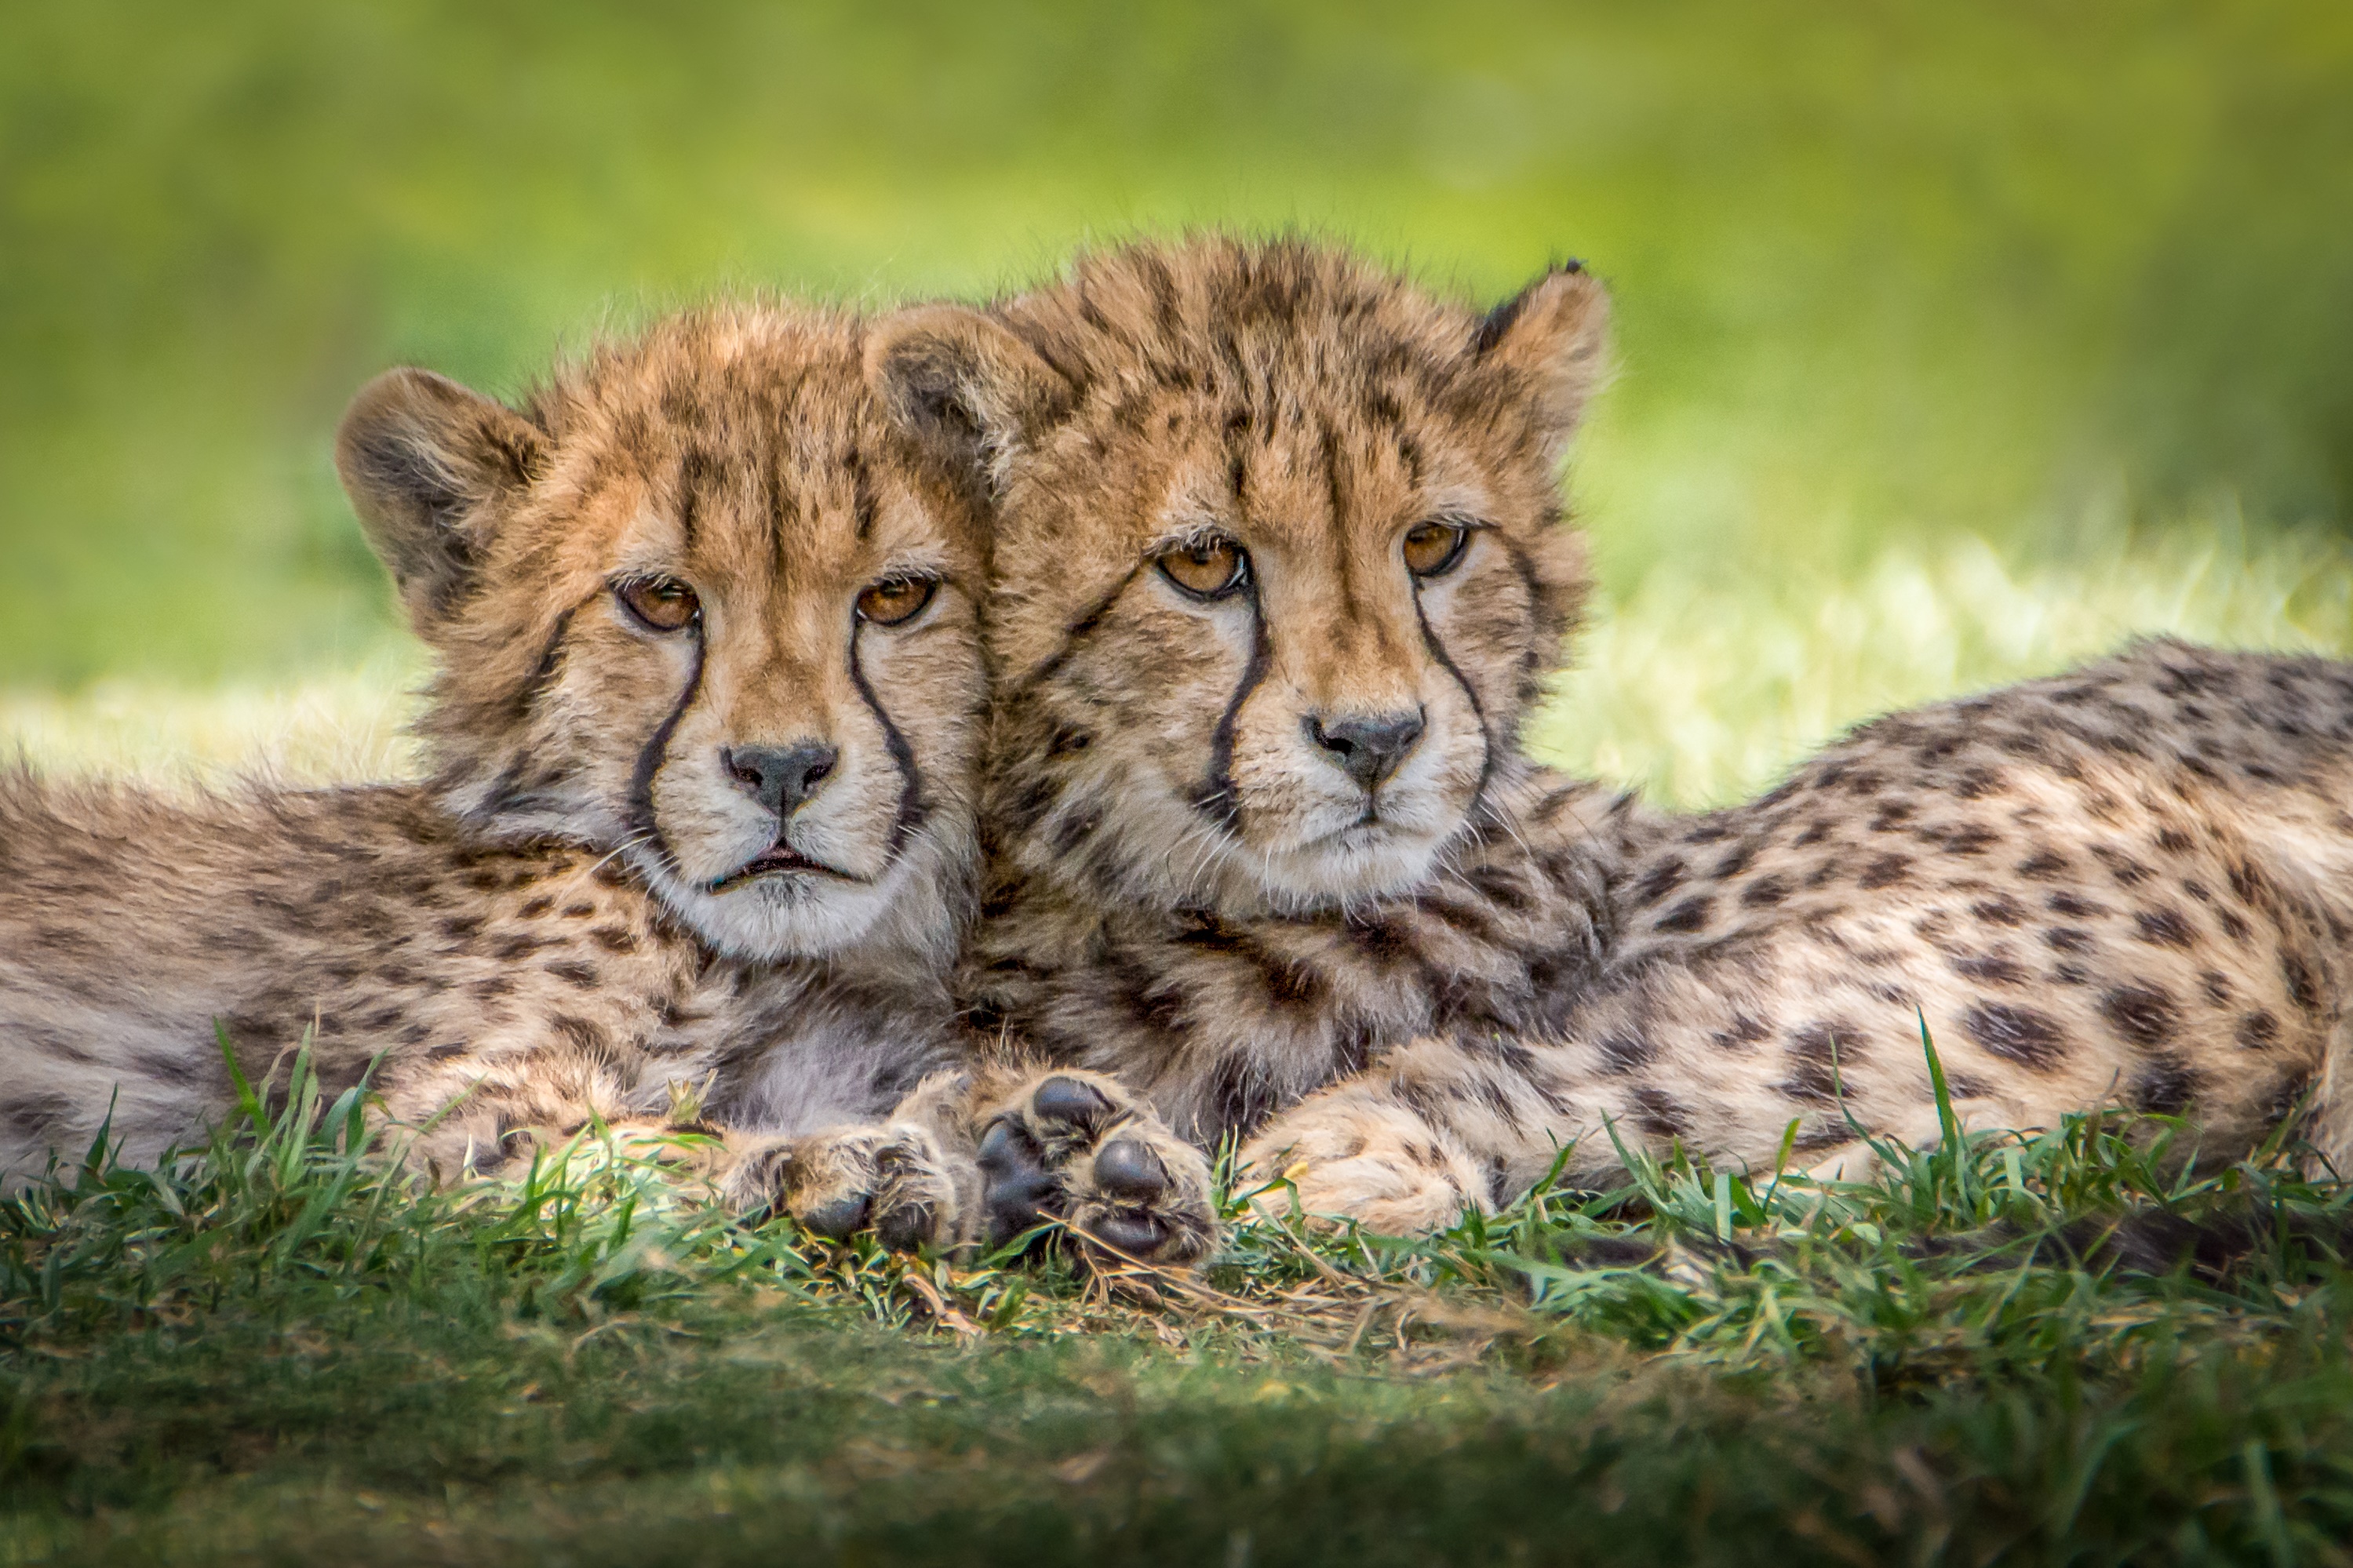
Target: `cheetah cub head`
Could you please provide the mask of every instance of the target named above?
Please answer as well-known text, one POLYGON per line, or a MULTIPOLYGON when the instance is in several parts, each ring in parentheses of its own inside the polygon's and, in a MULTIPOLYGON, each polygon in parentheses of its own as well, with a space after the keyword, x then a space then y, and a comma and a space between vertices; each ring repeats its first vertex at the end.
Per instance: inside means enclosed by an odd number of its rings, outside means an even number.
POLYGON ((1600 364, 1606 304, 1599 286, 1575 268, 1553 271, 1485 314, 1440 300, 1342 252, 1294 241, 1254 245, 1213 238, 1114 250, 1079 262, 1063 282, 984 312, 942 307, 907 313, 869 345, 883 390, 910 428, 978 461, 996 499, 990 638, 1001 685, 986 816, 1018 860, 1059 866, 1131 900, 1300 912, 1405 890, 1425 878, 1517 761, 1516 730, 1558 656, 1579 593, 1582 557, 1558 502, 1556 466, 1600 364))
POLYGON ((343 421, 336 453, 345 488, 437 667, 421 724, 439 798, 470 829, 503 841, 547 837, 600 848, 633 868, 675 916, 720 952, 753 959, 833 956, 860 946, 946 955, 974 858, 972 783, 985 693, 974 604, 981 557, 968 481, 942 473, 899 436, 863 380, 860 321, 815 312, 736 307, 675 317, 632 343, 598 350, 513 410, 422 370, 395 370, 363 389, 343 421))

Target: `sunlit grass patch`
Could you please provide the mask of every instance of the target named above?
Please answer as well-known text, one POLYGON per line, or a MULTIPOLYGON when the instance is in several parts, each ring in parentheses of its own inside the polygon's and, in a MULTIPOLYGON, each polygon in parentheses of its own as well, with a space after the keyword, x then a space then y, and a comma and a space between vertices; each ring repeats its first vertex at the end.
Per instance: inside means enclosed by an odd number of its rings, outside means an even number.
POLYGON ((409 775, 415 770, 415 751, 403 732, 424 668, 420 655, 389 650, 362 665, 292 681, 238 683, 187 688, 153 679, 111 679, 69 694, 35 688, 0 691, 0 746, 46 773, 132 777, 158 784, 218 784, 247 775, 308 784, 409 775))
POLYGON ((2251 542, 2221 518, 2136 543, 2122 540, 2050 560, 1963 538, 1931 550, 1893 549, 1852 579, 1786 566, 1770 559, 1660 568, 1619 600, 1605 595, 1575 648, 1576 666, 1529 730, 1532 750, 1570 769, 1646 787, 1662 800, 1685 805, 1726 804, 1766 787, 1795 760, 1866 716, 2056 670, 2113 651, 2136 636, 2171 635, 2222 646, 2341 653, 2353 648, 2353 546, 2336 534, 2268 535, 2251 542))

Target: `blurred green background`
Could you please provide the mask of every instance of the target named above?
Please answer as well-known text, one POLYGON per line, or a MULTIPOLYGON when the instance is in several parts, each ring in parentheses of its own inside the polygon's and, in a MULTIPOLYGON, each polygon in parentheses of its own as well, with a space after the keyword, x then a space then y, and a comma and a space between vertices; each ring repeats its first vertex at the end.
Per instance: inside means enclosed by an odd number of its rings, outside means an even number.
POLYGON ((2073 654, 2139 626, 2336 646, 2353 633, 2338 529, 2353 513, 2353 5, 2317 4, 1818 4, 1725 0, 1565 5, 988 5, 227 4, 5 2, 0 29, 0 673, 16 731, 42 749, 42 711, 110 679, 172 692, 405 668, 387 596, 334 485, 328 439, 343 398, 385 363, 420 362, 500 393, 522 388, 560 347, 720 289, 778 288, 864 300, 992 290, 1042 275, 1075 243, 1176 225, 1304 226, 1358 242, 1440 284, 1495 297, 1559 255, 1583 257, 1617 292, 1620 374, 1581 447, 1574 479, 1605 583, 1598 687, 1553 727, 1555 750, 1701 795, 1745 786, 1855 710, 2073 654), (1725 733, 1630 738, 1671 696, 1725 733), (2035 628, 2129 580, 2130 593, 2065 637, 2035 628), (1790 643, 1774 691, 1740 695, 1774 636, 1790 643), (1894 647, 1946 615, 1939 653, 1894 647))

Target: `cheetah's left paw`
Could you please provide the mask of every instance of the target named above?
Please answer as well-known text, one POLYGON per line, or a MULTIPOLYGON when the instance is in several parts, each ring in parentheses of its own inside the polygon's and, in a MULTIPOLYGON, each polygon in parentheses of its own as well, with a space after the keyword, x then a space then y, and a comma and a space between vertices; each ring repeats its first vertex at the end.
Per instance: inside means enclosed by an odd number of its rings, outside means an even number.
POLYGON ((1217 1221, 1209 1163, 1200 1152, 1176 1136, 1113 1079, 1070 1069, 1035 1078, 992 1118, 982 1137, 978 1155, 989 1244, 997 1247, 1046 1219, 1059 1219, 1091 1244, 1134 1261, 1190 1268, 1208 1255, 1216 1241, 1217 1221))

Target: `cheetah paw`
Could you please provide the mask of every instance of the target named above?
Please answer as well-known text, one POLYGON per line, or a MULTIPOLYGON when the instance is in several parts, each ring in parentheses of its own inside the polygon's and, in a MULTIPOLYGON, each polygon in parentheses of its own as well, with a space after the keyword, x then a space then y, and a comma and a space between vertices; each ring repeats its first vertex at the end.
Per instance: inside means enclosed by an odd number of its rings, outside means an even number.
POLYGON ((1418 1119, 1397 1108, 1337 1100, 1324 1103, 1310 1102, 1273 1123, 1243 1152, 1243 1185, 1259 1188, 1250 1200, 1259 1215, 1280 1220, 1296 1210, 1319 1220, 1354 1220, 1377 1235, 1409 1236, 1441 1231, 1455 1224, 1467 1208, 1482 1207, 1483 1174, 1469 1156, 1418 1119))
POLYGON ((786 1214, 806 1232, 837 1241, 871 1228, 886 1248, 906 1252, 955 1240, 970 1204, 960 1189, 956 1170, 928 1130, 907 1122, 832 1129, 785 1142, 746 1156, 729 1175, 728 1193, 741 1209, 786 1214))
POLYGON ((997 1247, 1044 1221, 1060 1220, 1096 1254, 1153 1264, 1189 1268, 1207 1257, 1217 1240, 1217 1219, 1209 1163, 1199 1151, 1177 1137, 1119 1083, 1103 1075, 1068 1070, 1034 1079, 988 1121, 978 1149, 987 1241, 997 1247))

